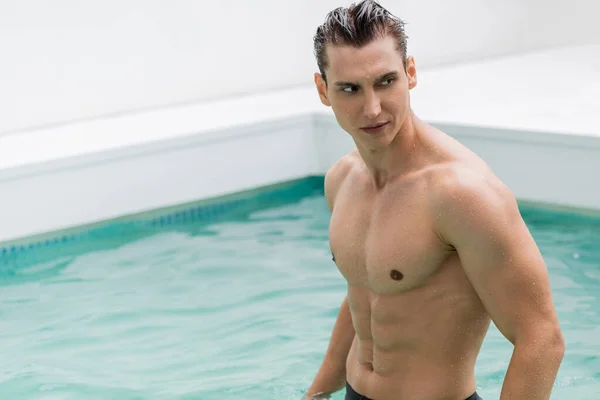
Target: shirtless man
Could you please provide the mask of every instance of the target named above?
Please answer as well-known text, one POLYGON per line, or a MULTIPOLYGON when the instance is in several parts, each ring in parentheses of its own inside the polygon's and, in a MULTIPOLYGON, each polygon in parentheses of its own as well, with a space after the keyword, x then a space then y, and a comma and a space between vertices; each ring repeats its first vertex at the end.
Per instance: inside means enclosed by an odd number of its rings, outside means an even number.
POLYGON ((339 124, 352 138, 357 148, 336 162, 325 175, 325 194, 331 213, 329 237, 334 262, 348 284, 347 295, 342 304, 321 367, 306 394, 305 399, 325 398, 346 387, 346 399, 405 400, 451 400, 478 399, 474 369, 476 360, 491 320, 514 347, 501 392, 501 400, 548 400, 564 353, 564 342, 552 300, 547 270, 543 259, 518 210, 515 197, 480 158, 451 137, 421 121, 410 108, 409 92, 417 84, 414 58, 406 56, 406 39, 401 22, 372 0, 330 12, 315 36, 315 50, 320 72, 314 75, 321 102, 332 109, 339 124))

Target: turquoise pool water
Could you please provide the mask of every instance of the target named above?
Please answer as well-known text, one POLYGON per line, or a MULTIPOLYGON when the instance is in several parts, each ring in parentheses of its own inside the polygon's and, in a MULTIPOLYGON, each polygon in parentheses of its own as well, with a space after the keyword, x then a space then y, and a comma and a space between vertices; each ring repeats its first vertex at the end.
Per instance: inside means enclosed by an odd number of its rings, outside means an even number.
MULTIPOLYGON (((0 367, 0 398, 13 399, 143 399, 261 400, 300 399, 320 365, 346 285, 331 261, 327 239, 328 213, 318 180, 270 193, 210 208, 197 208, 161 217, 146 215, 145 219, 97 227, 87 233, 68 234, 62 238, 0 249, 0 367)), ((555 300, 568 347, 551 399, 598 399, 600 388, 600 220, 525 209, 523 215, 541 248, 550 271, 555 300)), ((477 364, 478 390, 485 400, 497 399, 511 354, 511 346, 492 325, 477 364)), ((343 399, 343 391, 332 398, 343 399)))

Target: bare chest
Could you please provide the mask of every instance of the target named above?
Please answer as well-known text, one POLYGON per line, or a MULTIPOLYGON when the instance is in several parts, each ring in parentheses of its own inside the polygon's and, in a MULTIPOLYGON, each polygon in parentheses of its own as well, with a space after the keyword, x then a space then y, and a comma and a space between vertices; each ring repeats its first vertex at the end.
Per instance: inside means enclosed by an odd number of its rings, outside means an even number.
POLYGON ((336 205, 331 219, 329 233, 331 250, 337 267, 351 286, 365 287, 374 293, 383 295, 401 293, 424 285, 439 271, 449 254, 448 250, 435 233, 432 216, 426 203, 418 193, 411 193, 406 196, 391 196, 381 199, 342 198, 336 205))

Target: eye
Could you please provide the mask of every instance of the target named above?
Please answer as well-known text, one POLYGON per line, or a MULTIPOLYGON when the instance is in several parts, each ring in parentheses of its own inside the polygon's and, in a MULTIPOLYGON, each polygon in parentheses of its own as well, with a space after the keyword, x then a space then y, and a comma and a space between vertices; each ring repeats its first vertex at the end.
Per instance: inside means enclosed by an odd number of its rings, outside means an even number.
POLYGON ((342 91, 348 93, 354 93, 359 88, 356 86, 350 86, 342 88, 342 91))
POLYGON ((384 86, 388 86, 392 84, 393 83, 395 79, 394 78, 390 78, 388 79, 387 79, 383 81, 382 80, 382 85, 384 86), (386 83, 387 81, 387 85, 386 83))

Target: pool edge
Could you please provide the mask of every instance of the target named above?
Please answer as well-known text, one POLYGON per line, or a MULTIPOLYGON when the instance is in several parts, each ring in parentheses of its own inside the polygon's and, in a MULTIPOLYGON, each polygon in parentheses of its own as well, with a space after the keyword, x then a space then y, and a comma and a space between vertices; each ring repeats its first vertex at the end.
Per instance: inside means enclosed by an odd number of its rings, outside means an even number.
POLYGON ((198 218, 194 218, 196 223, 208 223, 218 221, 220 216, 225 216, 233 209, 227 205, 245 201, 244 212, 251 212, 275 206, 283 205, 318 193, 322 195, 324 177, 320 175, 311 175, 301 178, 278 182, 254 188, 172 205, 137 212, 99 221, 66 227, 61 229, 53 230, 0 242, 0 261, 5 257, 21 253, 28 250, 68 242, 88 233, 118 225, 131 224, 150 226, 163 225, 161 221, 165 221, 164 225, 175 225, 185 219, 185 213, 195 209, 198 213, 198 218), (264 201, 269 196, 271 201, 264 201))

